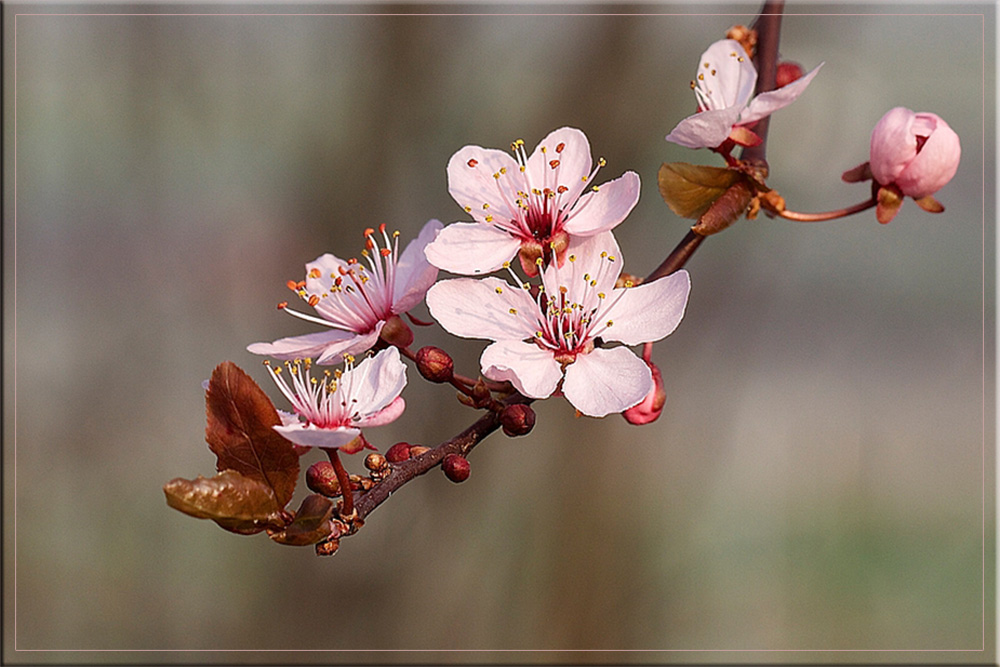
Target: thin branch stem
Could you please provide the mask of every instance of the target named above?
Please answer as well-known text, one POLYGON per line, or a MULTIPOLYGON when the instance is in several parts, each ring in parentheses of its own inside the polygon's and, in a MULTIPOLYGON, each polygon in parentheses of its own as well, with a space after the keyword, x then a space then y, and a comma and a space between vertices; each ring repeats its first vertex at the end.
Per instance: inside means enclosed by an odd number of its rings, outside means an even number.
POLYGON ((878 203, 875 197, 857 204, 837 210, 819 213, 802 213, 786 210, 777 212, 777 216, 790 220, 801 222, 820 222, 842 218, 875 207, 878 203))
POLYGON ((334 469, 342 494, 343 502, 342 500, 341 514, 346 517, 350 516, 354 513, 353 491, 351 486, 350 477, 339 457, 338 450, 334 449, 326 449, 329 459, 334 469))

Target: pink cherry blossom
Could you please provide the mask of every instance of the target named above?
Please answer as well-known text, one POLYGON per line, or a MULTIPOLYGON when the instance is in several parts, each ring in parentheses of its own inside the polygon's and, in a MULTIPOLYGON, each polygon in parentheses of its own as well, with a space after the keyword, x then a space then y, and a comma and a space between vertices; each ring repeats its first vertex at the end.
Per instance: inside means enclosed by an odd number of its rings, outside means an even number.
POLYGON ((666 400, 666 394, 661 371, 652 361, 644 357, 645 361, 651 370, 654 387, 638 404, 629 408, 622 413, 625 420, 634 425, 644 425, 656 421, 662 413, 666 400))
POLYGON ((278 411, 283 423, 274 427, 282 436, 301 447, 339 448, 349 453, 360 451, 365 445, 364 439, 360 437, 362 428, 387 424, 398 418, 405 409, 405 400, 399 395, 406 383, 406 367, 401 361, 398 349, 390 347, 354 366, 352 357, 347 357, 344 370, 324 371, 323 376, 318 378, 311 375, 311 360, 288 362, 276 367, 265 362, 277 386, 293 406, 294 414, 278 411))
POLYGON ((728 138, 741 145, 752 145, 760 140, 747 128, 777 110, 789 105, 803 92, 822 65, 818 66, 806 75, 779 89, 763 93, 751 99, 757 80, 757 71, 739 41, 726 39, 714 43, 701 55, 695 79, 691 83, 698 105, 698 113, 682 120, 667 136, 667 140, 689 148, 719 148, 728 138))
POLYGON ((301 319, 328 327, 328 331, 285 338, 269 343, 254 343, 247 348, 250 352, 285 360, 312 358, 319 364, 339 363, 343 355, 359 354, 373 347, 384 333, 387 322, 394 334, 409 331, 398 317, 422 301, 427 290, 437 278, 438 269, 427 262, 424 251, 443 225, 438 220, 431 220, 424 226, 417 239, 408 244, 400 257, 398 250, 398 231, 390 237, 383 224, 377 232, 371 229, 365 230, 366 249, 362 251, 363 260, 352 259, 344 260, 330 254, 324 254, 306 265, 306 279, 298 282, 289 281, 288 286, 315 311, 318 317, 293 310, 284 303, 279 305, 284 311, 301 319))
POLYGON ((546 264, 553 256, 562 263, 569 238, 575 236, 592 236, 611 229, 622 222, 638 201, 640 190, 640 177, 631 171, 598 187, 592 185, 595 175, 606 164, 602 157, 593 168, 589 142, 581 130, 565 127, 546 135, 528 158, 521 139, 512 144, 513 156, 500 150, 467 145, 453 155, 447 167, 450 194, 475 221, 449 224, 427 248, 426 254, 432 264, 450 272, 467 275, 493 272, 520 254, 523 269, 531 276, 538 275, 537 258, 542 257, 546 264))
POLYGON ((661 339, 675 330, 683 316, 691 283, 685 270, 639 286, 614 287, 623 267, 619 250, 611 231, 570 241, 564 266, 552 261, 541 273, 541 285, 533 297, 530 284, 520 281, 517 287, 495 276, 482 279, 463 278, 441 281, 428 290, 427 301, 431 313, 448 332, 461 337, 493 340, 480 357, 483 376, 496 381, 510 381, 525 397, 547 398, 558 390, 583 414, 598 417, 624 410, 639 403, 654 388, 652 374, 646 363, 625 346, 609 348, 595 346, 596 338, 632 345, 661 339))
POLYGON ((903 195, 919 199, 932 195, 950 181, 956 172, 960 161, 961 149, 959 137, 942 118, 933 113, 915 112, 903 107, 896 107, 885 114, 876 125, 872 133, 870 147, 870 167, 872 176, 882 186, 896 185, 903 195))

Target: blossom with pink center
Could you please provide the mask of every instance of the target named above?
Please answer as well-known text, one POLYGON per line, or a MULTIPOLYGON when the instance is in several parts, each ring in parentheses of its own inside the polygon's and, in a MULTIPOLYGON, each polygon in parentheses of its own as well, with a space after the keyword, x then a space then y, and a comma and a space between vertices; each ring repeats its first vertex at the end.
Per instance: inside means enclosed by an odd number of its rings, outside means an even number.
POLYGON ((918 113, 903 107, 896 107, 885 114, 873 129, 870 145, 870 167, 872 176, 881 186, 896 185, 903 195, 918 199, 934 194, 952 179, 958 168, 961 152, 959 137, 942 118, 932 113, 918 113))
POLYGON ((430 262, 441 269, 464 275, 493 272, 519 254, 523 268, 531 277, 538 274, 537 258, 547 264, 554 256, 561 264, 570 238, 576 236, 592 236, 611 229, 622 222, 638 201, 640 190, 640 177, 631 171, 598 187, 591 184, 599 169, 606 164, 602 157, 593 168, 589 142, 581 130, 565 127, 546 135, 528 158, 521 139, 512 144, 513 157, 504 151, 467 145, 453 155, 447 166, 450 194, 476 221, 454 223, 445 227, 425 251, 430 262))
POLYGON ((388 235, 383 224, 378 231, 366 229, 366 249, 362 251, 363 262, 353 258, 344 260, 330 254, 324 254, 306 265, 306 278, 302 281, 289 281, 288 287, 317 312, 315 316, 293 310, 284 302, 278 307, 301 319, 328 327, 329 331, 284 338, 270 343, 254 343, 247 348, 250 352, 285 360, 312 358, 319 364, 339 363, 343 356, 359 354, 372 348, 381 336, 393 342, 400 333, 412 335, 399 317, 422 301, 427 290, 437 278, 438 269, 427 262, 424 251, 443 225, 438 220, 431 220, 424 226, 417 239, 408 244, 401 256, 398 251, 398 232, 388 235))
POLYGON ((778 89, 760 94, 752 99, 758 73, 740 42, 726 39, 713 43, 701 56, 695 80, 690 82, 697 99, 698 112, 684 119, 666 136, 666 140, 690 148, 717 148, 729 139, 739 145, 754 145, 761 140, 749 130, 749 126, 790 104, 804 91, 820 68, 821 64, 804 76, 778 89))
POLYGON ((649 366, 625 346, 609 348, 595 346, 596 339, 634 345, 661 339, 675 330, 683 316, 691 283, 685 270, 638 286, 615 287, 622 265, 619 249, 610 231, 570 241, 564 266, 552 261, 541 273, 541 286, 535 288, 520 279, 517 287, 495 276, 482 279, 460 278, 438 282, 426 294, 429 311, 448 332, 461 337, 493 340, 480 357, 483 376, 496 381, 510 381, 525 397, 548 398, 559 389, 576 409, 589 416, 601 417, 636 405, 655 387, 649 366))
POLYGON ((344 370, 324 371, 322 377, 312 377, 310 360, 286 361, 282 367, 265 362, 277 386, 293 406, 294 414, 278 411, 283 423, 272 427, 284 437, 297 445, 306 447, 339 448, 348 453, 353 453, 364 448, 365 442, 361 435, 362 428, 387 424, 398 418, 405 409, 405 400, 399 395, 406 383, 406 369, 396 348, 392 347, 362 361, 355 367, 353 357, 347 356, 344 370))

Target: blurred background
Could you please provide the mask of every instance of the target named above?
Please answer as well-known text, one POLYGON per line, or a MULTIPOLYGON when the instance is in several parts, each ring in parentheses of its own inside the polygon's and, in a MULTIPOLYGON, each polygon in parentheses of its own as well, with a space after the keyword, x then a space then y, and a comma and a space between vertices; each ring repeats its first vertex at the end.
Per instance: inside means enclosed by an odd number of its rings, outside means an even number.
MULTIPOLYGON (((411 239, 428 219, 467 219, 448 193, 444 165, 463 144, 505 148, 518 137, 531 147, 555 127, 578 126, 607 163, 604 181, 632 169, 642 177, 641 201, 616 232, 629 272, 645 276, 681 240, 691 222, 674 217, 657 193, 656 173, 664 160, 722 165, 719 156, 666 143, 662 138, 696 106, 688 85, 701 52, 732 25, 753 20, 758 4, 603 6, 451 6, 5 5, 4 404, 4 657, 6 662, 994 662, 994 6, 790 5, 783 22, 782 56, 822 71, 799 101, 772 117, 769 182, 798 211, 824 211, 864 200, 869 187, 841 183, 841 172, 867 160, 870 128, 896 105, 940 114, 960 134, 964 156, 955 179, 936 196, 948 210, 932 216, 908 200, 890 225, 878 225, 872 211, 823 225, 747 220, 706 241, 688 265, 694 283, 685 321, 654 350, 669 392, 666 410, 652 426, 577 417, 563 399, 537 403, 537 428, 526 438, 489 437, 471 456, 472 477, 455 486, 436 470, 399 490, 333 558, 230 533, 167 508, 161 487, 169 479, 215 473, 205 440, 203 380, 225 359, 244 367, 284 407, 247 344, 317 330, 274 309, 306 262, 325 252, 357 255, 364 228, 384 223, 411 239)), ((400 440, 433 445, 457 433, 476 418, 447 388, 426 384, 411 368, 405 417, 369 435, 382 450, 400 440)), ((483 342, 451 339, 434 327, 416 330, 418 344, 446 346, 466 374, 475 374, 483 342)))

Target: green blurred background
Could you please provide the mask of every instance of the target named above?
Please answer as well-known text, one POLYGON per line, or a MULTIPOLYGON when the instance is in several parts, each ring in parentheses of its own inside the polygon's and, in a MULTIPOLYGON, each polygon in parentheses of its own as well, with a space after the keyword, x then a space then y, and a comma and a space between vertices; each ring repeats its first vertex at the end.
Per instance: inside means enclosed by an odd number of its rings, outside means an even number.
MULTIPOLYGON (((645 427, 578 417, 563 399, 539 403, 535 432, 517 440, 495 434, 473 453, 471 480, 457 487, 435 471, 399 490, 333 558, 225 532, 166 507, 161 487, 169 478, 213 474, 215 461, 204 442, 203 381, 223 359, 242 365, 274 395, 248 343, 316 330, 274 309, 306 262, 325 252, 357 254, 363 228, 384 223, 411 239, 429 217, 449 223, 466 217, 447 193, 445 164, 463 144, 503 148, 519 137, 530 147, 557 126, 579 126, 608 163, 604 180, 634 169, 643 179, 641 202, 616 232, 629 272, 646 275, 683 236, 690 222, 674 217, 657 193, 656 172, 664 160, 722 164, 718 156, 669 144, 662 137, 696 106, 688 85, 700 53, 732 24, 752 21, 758 5, 513 6, 4 5, 5 88, 4 657, 6 662, 814 662, 994 662, 994 9, 992 5, 788 5, 781 51, 807 68, 827 63, 801 99, 772 118, 769 181, 797 211, 823 211, 863 200, 868 186, 842 184, 840 173, 866 160, 871 127, 897 104, 942 115, 962 138, 963 156, 956 178, 937 195, 948 211, 934 217, 908 201, 891 225, 878 225, 872 212, 817 226, 770 220, 745 221, 706 242, 688 265, 694 283, 685 321, 654 351, 670 396, 660 421, 645 427), (398 12, 424 15, 305 15, 398 12)), ((370 434, 382 450, 398 440, 434 445, 470 424, 476 415, 411 370, 405 417, 370 434)), ((448 347, 466 374, 475 374, 482 342, 449 339, 437 327, 417 330, 417 343, 448 347)))

